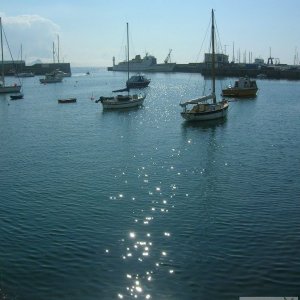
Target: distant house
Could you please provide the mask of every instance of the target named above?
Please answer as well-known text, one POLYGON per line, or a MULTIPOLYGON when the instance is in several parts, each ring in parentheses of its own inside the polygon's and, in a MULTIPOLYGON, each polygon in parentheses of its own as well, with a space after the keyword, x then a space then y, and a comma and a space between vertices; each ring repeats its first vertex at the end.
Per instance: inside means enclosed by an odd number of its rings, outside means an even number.
MULTIPOLYGON (((216 53, 215 56, 215 61, 216 67, 218 67, 222 65, 230 63, 229 62, 229 56, 224 54, 216 53)), ((204 60, 204 64, 205 62, 206 66, 211 65, 212 61, 212 54, 210 53, 205 53, 204 60)))
POLYGON ((256 58, 254 62, 255 64, 260 65, 264 65, 264 59, 258 58, 256 58))

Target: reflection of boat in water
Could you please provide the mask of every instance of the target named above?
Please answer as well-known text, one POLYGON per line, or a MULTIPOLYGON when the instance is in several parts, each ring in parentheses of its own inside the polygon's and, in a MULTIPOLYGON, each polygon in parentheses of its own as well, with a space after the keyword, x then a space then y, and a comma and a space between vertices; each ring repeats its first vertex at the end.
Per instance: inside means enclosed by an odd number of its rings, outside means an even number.
POLYGON ((0 87, 0 93, 19 93, 21 89, 21 85, 14 84, 9 86, 5 84, 4 68, 3 43, 3 35, 2 20, 0 16, 0 26, 1 44, 1 68, 0 87))
MULTIPOLYGON (((133 59, 129 60, 129 65, 130 71, 139 72, 171 72, 175 69, 176 63, 172 63, 168 62, 160 64, 157 63, 157 59, 154 56, 146 54, 142 59, 140 55, 136 55, 133 59)), ((115 60, 113 57, 113 66, 108 68, 109 71, 127 71, 127 66, 128 62, 126 61, 120 62, 119 64, 115 64, 115 60)))
MULTIPOLYGON (((99 102, 103 105, 103 109, 120 109, 137 107, 142 105, 146 96, 144 95, 140 95, 136 94, 130 95, 129 92, 130 90, 127 86, 126 88, 113 91, 114 92, 127 92, 126 96, 120 94, 116 96, 112 97, 101 96, 98 100, 94 101, 97 103, 99 102)), ((127 57, 129 57, 129 42, 128 27, 128 23, 126 24, 127 28, 127 57)), ((127 76, 127 83, 129 80, 129 74, 130 64, 128 63, 126 64, 127 76)))
POLYGON ((146 77, 146 76, 141 74, 137 74, 130 77, 126 82, 127 89, 128 88, 143 88, 148 86, 151 80, 146 77))
POLYGON ((227 88, 222 90, 222 94, 223 96, 232 97, 255 97, 258 89, 257 85, 255 80, 250 80, 249 77, 242 77, 235 81, 235 82, 234 86, 228 86, 227 88))
POLYGON ((214 11, 212 10, 211 40, 212 58, 211 69, 212 67, 212 93, 208 95, 200 97, 199 98, 186 101, 180 104, 183 108, 181 115, 185 120, 190 121, 200 121, 213 120, 226 117, 228 110, 229 105, 228 101, 224 99, 219 102, 216 101, 215 88, 215 30, 214 15, 214 11), (190 105, 192 106, 190 109, 186 108, 190 105))

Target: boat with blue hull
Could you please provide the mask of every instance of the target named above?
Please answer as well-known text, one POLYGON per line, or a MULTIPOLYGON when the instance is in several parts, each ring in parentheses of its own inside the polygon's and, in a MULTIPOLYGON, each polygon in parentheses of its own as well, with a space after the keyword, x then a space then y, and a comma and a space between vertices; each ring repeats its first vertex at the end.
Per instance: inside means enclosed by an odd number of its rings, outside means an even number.
POLYGON ((127 89, 128 88, 142 88, 146 87, 150 84, 151 80, 144 75, 142 74, 138 74, 130 77, 126 82, 127 89))

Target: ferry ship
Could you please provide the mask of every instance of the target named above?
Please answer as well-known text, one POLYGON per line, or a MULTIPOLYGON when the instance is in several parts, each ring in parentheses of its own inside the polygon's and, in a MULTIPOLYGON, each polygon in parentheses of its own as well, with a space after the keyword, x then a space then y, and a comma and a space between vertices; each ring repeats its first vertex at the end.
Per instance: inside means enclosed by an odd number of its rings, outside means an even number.
MULTIPOLYGON (((168 63, 157 64, 157 60, 154 56, 146 54, 142 59, 140 55, 136 55, 132 60, 129 60, 129 70, 133 72, 173 72, 175 68, 176 64, 177 63, 172 63, 166 62, 168 63)), ((113 66, 111 67, 107 67, 108 71, 127 71, 128 67, 128 62, 126 61, 121 62, 117 64, 115 64, 115 59, 113 56, 113 66)))

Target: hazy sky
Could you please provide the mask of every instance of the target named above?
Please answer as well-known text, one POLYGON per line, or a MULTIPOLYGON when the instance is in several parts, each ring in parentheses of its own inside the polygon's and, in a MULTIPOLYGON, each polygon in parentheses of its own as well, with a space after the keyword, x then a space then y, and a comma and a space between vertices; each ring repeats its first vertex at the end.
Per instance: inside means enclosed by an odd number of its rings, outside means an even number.
POLYGON ((57 43, 57 34, 60 38, 60 61, 70 62, 72 66, 110 66, 112 62, 112 56, 116 57, 117 62, 125 59, 125 45, 126 23, 129 22, 130 34, 131 57, 137 54, 143 55, 147 52, 157 57, 159 63, 163 61, 172 48, 172 62, 183 63, 203 61, 203 53, 197 59, 210 19, 211 9, 214 8, 220 38, 223 49, 232 58, 233 41, 236 52, 240 50, 242 62, 244 54, 247 50, 247 62, 251 51, 253 59, 259 57, 267 60, 271 46, 272 57, 279 58, 281 63, 293 64, 296 49, 300 50, 300 0, 248 0, 153 0, 53 0, 49 1, 35 0, 1 0, 0 13, 4 27, 14 59, 20 58, 20 45, 23 45, 23 57, 27 64, 37 59, 47 62, 52 61, 52 46, 53 42, 57 43))

